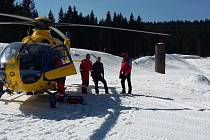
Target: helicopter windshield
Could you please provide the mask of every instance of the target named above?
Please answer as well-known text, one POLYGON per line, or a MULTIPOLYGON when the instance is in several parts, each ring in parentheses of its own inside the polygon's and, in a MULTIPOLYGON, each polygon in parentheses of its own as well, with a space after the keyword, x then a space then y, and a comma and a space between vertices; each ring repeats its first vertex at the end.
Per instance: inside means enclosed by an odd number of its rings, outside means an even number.
POLYGON ((44 57, 46 54, 48 48, 50 48, 50 46, 41 44, 28 44, 26 47, 20 50, 20 56, 19 54, 20 60, 20 68, 21 70, 24 69, 38 70, 41 71, 43 70, 44 62, 44 57))
MULTIPOLYGON (((13 43, 5 47, 0 56, 1 71, 5 72, 4 71, 8 63, 13 63, 17 65, 19 65, 20 78, 24 84, 29 84, 37 82, 42 76, 43 73, 49 72, 59 68, 71 65, 73 62, 69 53, 67 49, 64 45, 54 47, 50 45, 38 43, 32 43, 28 44, 22 43, 13 43)), ((57 71, 58 75, 66 75, 65 72, 57 71)), ((8 66, 13 66, 13 64, 11 65, 8 66)), ((5 76, 5 74, 3 75, 4 74, 1 75, 5 76)))
POLYGON ((61 45, 61 46, 54 47, 46 44, 42 44, 36 43, 34 44, 28 44, 20 49, 19 57, 20 59, 20 75, 22 80, 24 84, 30 84, 36 82, 41 78, 42 74, 48 71, 56 69, 70 64, 73 63, 73 62, 66 47, 61 45))
POLYGON ((3 50, 0 56, 1 69, 2 68, 4 69, 5 68, 5 64, 9 62, 10 60, 15 58, 18 54, 21 47, 22 47, 23 43, 17 42, 16 43, 12 43, 6 46, 3 50))
POLYGON ((19 54, 20 60, 20 75, 23 82, 23 83, 28 84, 33 83, 37 81, 41 78, 45 64, 45 61, 47 52, 51 47, 50 45, 38 44, 28 44, 28 45, 20 50, 20 56, 19 54))

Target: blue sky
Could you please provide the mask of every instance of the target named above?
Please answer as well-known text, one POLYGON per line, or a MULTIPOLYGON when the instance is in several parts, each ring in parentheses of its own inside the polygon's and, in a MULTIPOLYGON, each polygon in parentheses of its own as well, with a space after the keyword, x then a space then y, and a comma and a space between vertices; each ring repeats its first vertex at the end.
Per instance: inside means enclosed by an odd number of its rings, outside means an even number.
MULTIPOLYGON (((111 11, 111 13, 115 12, 119 13, 121 12, 124 16, 129 17, 132 12, 136 18, 139 14, 141 16, 143 21, 159 21, 182 20, 195 20, 206 19, 206 18, 210 19, 210 0, 108 0, 53 0, 34 0, 40 16, 47 16, 51 8, 55 17, 57 17, 57 15, 61 6, 63 7, 64 11, 66 11, 69 5, 76 6, 77 10, 85 15, 89 14, 93 10, 96 16, 100 19, 106 16, 107 11, 111 11)), ((17 2, 23 0, 16 0, 17 2)))

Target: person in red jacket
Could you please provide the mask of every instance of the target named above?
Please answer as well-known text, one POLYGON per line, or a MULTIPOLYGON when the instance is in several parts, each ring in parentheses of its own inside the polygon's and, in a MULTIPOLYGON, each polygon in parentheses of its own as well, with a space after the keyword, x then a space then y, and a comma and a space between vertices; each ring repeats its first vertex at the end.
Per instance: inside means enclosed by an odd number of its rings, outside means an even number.
POLYGON ((132 62, 130 58, 129 58, 127 53, 124 53, 122 54, 123 58, 120 71, 120 75, 119 77, 121 80, 122 90, 122 94, 125 94, 126 93, 125 88, 125 80, 127 80, 128 84, 128 89, 129 87, 128 92, 128 94, 131 94, 132 91, 131 78, 132 62))
MULTIPOLYGON (((59 101, 57 102, 64 102, 65 90, 64 85, 65 87, 65 82, 66 78, 64 77, 60 77, 62 78, 58 78, 54 80, 56 81, 59 94, 59 96, 57 100, 59 101)), ((61 59, 61 57, 60 59, 57 55, 54 59, 54 65, 55 67, 59 67, 63 65, 63 63, 61 59)))
POLYGON ((90 60, 90 54, 87 54, 86 57, 86 59, 84 59, 81 61, 80 68, 81 75, 82 81, 82 93, 86 94, 87 92, 87 88, 89 85, 89 74, 92 69, 92 62, 90 60))

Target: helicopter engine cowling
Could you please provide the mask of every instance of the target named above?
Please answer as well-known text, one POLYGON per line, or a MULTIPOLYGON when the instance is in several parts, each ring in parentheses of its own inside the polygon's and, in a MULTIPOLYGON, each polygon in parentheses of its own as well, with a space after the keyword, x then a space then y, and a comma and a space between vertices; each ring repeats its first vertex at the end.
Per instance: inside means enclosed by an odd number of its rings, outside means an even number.
POLYGON ((33 34, 31 36, 27 36, 22 39, 22 42, 27 43, 44 43, 49 44, 53 46, 56 46, 64 44, 59 40, 56 38, 52 37, 49 31, 50 30, 40 30, 34 29, 33 34))

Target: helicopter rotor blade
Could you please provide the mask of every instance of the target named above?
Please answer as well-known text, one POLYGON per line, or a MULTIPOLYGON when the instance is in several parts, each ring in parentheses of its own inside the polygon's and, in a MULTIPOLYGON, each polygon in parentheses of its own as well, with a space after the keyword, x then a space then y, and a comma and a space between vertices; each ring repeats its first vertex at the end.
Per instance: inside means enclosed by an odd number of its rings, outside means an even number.
MULTIPOLYGON (((45 26, 45 23, 41 21, 38 21, 34 19, 28 17, 17 15, 2 13, 0 13, 0 16, 10 17, 20 19, 25 20, 31 23, 31 25, 38 26, 45 26)), ((28 25, 27 23, 26 25, 28 25)))
MULTIPOLYGON (((105 29, 116 30, 123 31, 134 32, 148 34, 163 36, 170 36, 170 34, 161 33, 157 32, 153 32, 140 30, 129 29, 113 27, 103 26, 91 25, 79 24, 63 23, 55 23, 52 25, 57 26, 64 26, 77 27, 81 27, 98 28, 105 29)), ((31 23, 32 24, 38 25, 40 26, 44 26, 45 24, 43 22, 34 20, 34 19, 27 17, 17 15, 2 13, 0 13, 0 16, 11 17, 20 19, 24 20, 31 21, 31 23)), ((62 38, 66 38, 65 35, 55 28, 53 27, 48 27, 58 33, 62 38)), ((1 22, 0 24, 5 24, 10 23, 14 25, 15 23, 9 22, 1 22)), ((28 25, 30 24, 30 23, 26 23, 24 24, 24 22, 23 25, 28 25)), ((23 23, 17 23, 16 24, 18 24, 22 24, 23 23)))
POLYGON ((123 28, 111 27, 105 26, 89 25, 79 24, 63 23, 56 23, 53 25, 58 26, 63 26, 78 27, 82 27, 97 28, 105 29, 116 30, 123 31, 134 32, 148 34, 163 36, 170 36, 170 34, 161 33, 157 32, 153 32, 140 30, 128 29, 123 28))
POLYGON ((4 13, 0 13, 0 16, 10 17, 20 19, 29 21, 33 22, 37 22, 35 20, 31 18, 18 15, 8 14, 4 13))
POLYGON ((33 26, 35 25, 30 22, 23 22, 19 21, 21 22, 18 21, 16 22, 0 22, 0 25, 24 25, 29 26, 33 26))
POLYGON ((55 32, 59 35, 61 36, 59 37, 63 37, 61 38, 66 39, 66 36, 60 31, 54 27, 50 26, 49 28, 55 32))

